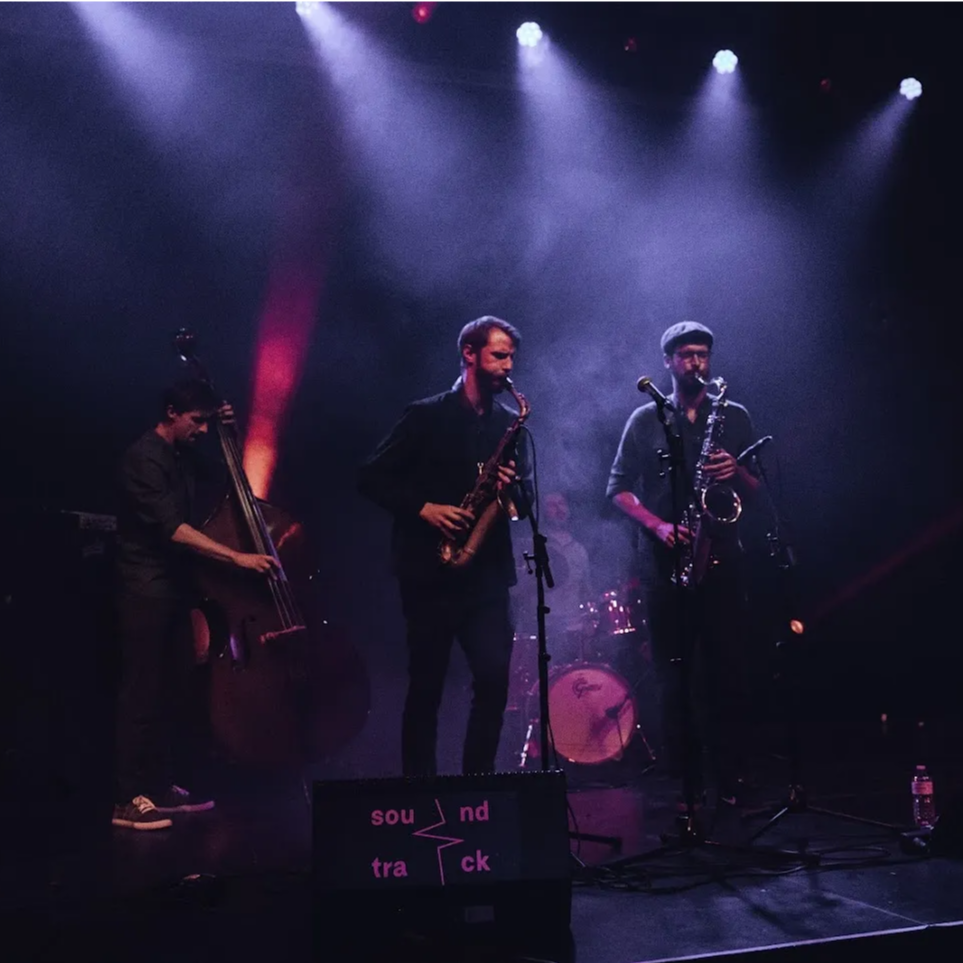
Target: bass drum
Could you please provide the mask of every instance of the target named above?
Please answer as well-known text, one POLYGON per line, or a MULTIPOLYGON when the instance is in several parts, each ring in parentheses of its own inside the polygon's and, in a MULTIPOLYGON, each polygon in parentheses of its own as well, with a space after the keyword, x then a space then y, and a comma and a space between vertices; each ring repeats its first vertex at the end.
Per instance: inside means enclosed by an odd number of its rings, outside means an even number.
POLYGON ((637 707, 626 679, 604 664, 577 663, 558 668, 549 684, 549 707, 551 734, 556 752, 569 762, 581 764, 597 764, 621 757, 636 731, 637 707))

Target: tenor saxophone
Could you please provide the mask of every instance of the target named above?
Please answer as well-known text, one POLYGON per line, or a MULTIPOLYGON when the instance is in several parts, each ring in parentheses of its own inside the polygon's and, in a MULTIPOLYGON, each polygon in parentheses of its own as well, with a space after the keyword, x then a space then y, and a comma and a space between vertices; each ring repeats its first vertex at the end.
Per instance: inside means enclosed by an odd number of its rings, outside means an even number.
POLYGON ((702 445, 693 480, 693 496, 684 514, 683 522, 690 532, 691 544, 682 547, 681 582, 685 587, 695 587, 701 583, 710 565, 712 534, 720 526, 735 524, 742 512, 742 502, 734 487, 726 483, 717 483, 710 480, 705 471, 706 462, 717 447, 724 428, 725 412, 728 401, 726 397, 727 385, 723 378, 716 378, 702 384, 716 387, 718 393, 713 399, 702 445))
POLYGON ((477 478, 471 490, 463 498, 460 507, 471 512, 474 520, 469 527, 450 538, 446 537, 439 543, 438 554, 442 563, 451 568, 462 568, 470 562, 488 535, 500 512, 504 511, 513 517, 518 517, 508 497, 500 497, 498 489, 498 469, 504 462, 531 411, 526 398, 518 392, 509 378, 505 378, 504 382, 519 408, 517 415, 489 458, 481 467, 477 478))

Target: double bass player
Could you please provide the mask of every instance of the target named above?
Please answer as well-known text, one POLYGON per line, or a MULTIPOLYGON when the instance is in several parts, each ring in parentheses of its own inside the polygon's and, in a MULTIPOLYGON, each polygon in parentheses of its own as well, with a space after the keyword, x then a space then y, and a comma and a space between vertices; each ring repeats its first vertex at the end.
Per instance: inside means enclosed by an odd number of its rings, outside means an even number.
POLYGON ((196 592, 192 576, 192 560, 198 556, 265 575, 277 566, 273 556, 238 551, 207 536, 190 524, 197 483, 193 447, 215 417, 229 425, 235 420, 231 405, 222 405, 206 383, 186 378, 163 392, 160 420, 125 451, 120 471, 121 502, 118 517, 117 615, 121 654, 121 681, 116 714, 116 797, 112 825, 141 831, 171 827, 170 814, 210 810, 215 802, 194 796, 176 782, 186 761, 188 714, 195 656, 190 613, 196 592))

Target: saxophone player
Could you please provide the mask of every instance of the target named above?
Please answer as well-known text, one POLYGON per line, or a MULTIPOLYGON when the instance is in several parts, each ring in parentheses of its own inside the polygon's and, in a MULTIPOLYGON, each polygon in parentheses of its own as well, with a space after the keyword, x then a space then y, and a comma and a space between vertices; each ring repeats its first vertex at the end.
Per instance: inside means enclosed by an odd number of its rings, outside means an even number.
MULTIPOLYGON (((476 485, 480 469, 503 444, 517 417, 496 397, 507 388, 521 337, 512 324, 486 315, 464 326, 457 341, 461 372, 451 390, 413 403, 359 471, 358 491, 393 516, 392 559, 407 627, 409 681, 402 721, 402 769, 405 776, 434 775, 437 771, 436 751, 438 714, 452 645, 457 637, 472 674, 473 695, 462 761, 464 773, 493 772, 507 699, 514 632, 510 611, 509 589, 516 581, 508 513, 501 510, 468 564, 456 567, 444 563, 438 547, 468 533, 478 519, 460 504, 476 485)), ((512 443, 496 467, 495 488, 517 506, 518 517, 525 513, 531 486, 516 479, 527 475, 512 443)))
MULTIPOLYGON (((713 526, 710 563, 700 584, 686 588, 686 606, 691 650, 689 692, 682 692, 676 587, 673 580, 676 529, 684 552, 693 548, 687 513, 676 517, 669 474, 662 453, 667 445, 655 400, 636 409, 627 420, 610 473, 606 496, 637 525, 639 577, 644 587, 653 655, 659 681, 663 752, 669 773, 679 777, 686 762, 700 798, 709 782, 718 793, 718 799, 734 806, 743 771, 746 736, 747 669, 745 619, 745 595, 737 510, 731 523, 713 526), (697 744, 687 753, 681 742, 682 699, 688 699, 697 744), (695 747, 705 750, 710 772, 703 772, 695 747)), ((754 439, 751 421, 746 408, 727 400, 718 439, 714 435, 703 459, 703 443, 712 423, 713 403, 706 386, 710 379, 713 332, 702 324, 685 320, 666 329, 659 344, 673 385, 669 400, 675 411, 665 412, 681 438, 686 476, 680 487, 680 506, 692 505, 694 476, 701 462, 703 480, 727 490, 738 507, 757 490, 760 481, 735 459, 754 439)))

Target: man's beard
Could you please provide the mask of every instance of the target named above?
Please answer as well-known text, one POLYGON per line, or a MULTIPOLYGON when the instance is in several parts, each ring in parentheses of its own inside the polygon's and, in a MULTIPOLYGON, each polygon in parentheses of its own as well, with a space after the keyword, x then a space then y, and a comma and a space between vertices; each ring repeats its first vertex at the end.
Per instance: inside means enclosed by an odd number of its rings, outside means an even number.
POLYGON ((695 372, 691 372, 684 375, 678 381, 678 387, 681 394, 692 397, 698 394, 704 386, 695 372))

